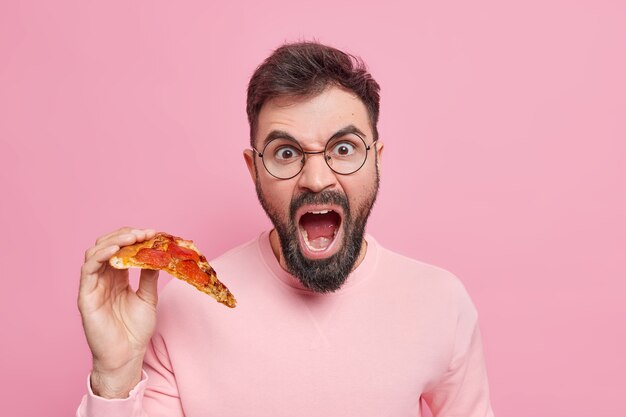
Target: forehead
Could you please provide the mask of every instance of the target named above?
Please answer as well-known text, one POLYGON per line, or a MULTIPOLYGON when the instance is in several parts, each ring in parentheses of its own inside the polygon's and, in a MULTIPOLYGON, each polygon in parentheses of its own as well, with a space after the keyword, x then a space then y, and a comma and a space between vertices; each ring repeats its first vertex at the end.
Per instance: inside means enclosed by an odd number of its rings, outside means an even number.
POLYGON ((257 146, 262 147, 269 135, 276 131, 287 132, 305 147, 323 146, 328 139, 339 130, 351 125, 363 133, 366 140, 372 136, 367 110, 363 102, 353 93, 335 86, 327 87, 322 93, 312 97, 278 97, 267 101, 263 106, 259 114, 257 132, 255 141, 257 146))

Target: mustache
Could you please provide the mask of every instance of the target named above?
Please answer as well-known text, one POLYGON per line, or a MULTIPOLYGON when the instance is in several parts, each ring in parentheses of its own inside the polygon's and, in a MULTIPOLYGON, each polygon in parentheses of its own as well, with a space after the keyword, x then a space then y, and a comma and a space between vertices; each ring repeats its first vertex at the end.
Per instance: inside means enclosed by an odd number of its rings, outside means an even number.
POLYGON ((290 204, 290 217, 295 220, 295 216, 298 209, 304 205, 312 205, 316 204, 318 205, 329 204, 338 205, 342 207, 345 216, 350 216, 350 208, 348 200, 344 194, 337 191, 326 190, 319 193, 315 193, 307 191, 299 195, 293 199, 290 204))

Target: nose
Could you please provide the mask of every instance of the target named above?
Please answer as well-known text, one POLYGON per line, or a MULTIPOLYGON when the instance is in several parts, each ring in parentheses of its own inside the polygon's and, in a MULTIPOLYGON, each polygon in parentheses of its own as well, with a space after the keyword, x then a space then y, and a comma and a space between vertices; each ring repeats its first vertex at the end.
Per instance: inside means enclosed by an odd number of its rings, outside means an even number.
POLYGON ((337 179, 335 174, 329 167, 326 162, 324 153, 314 153, 312 154, 307 154, 306 157, 305 163, 298 179, 298 183, 299 187, 316 193, 333 187, 336 185, 337 179))

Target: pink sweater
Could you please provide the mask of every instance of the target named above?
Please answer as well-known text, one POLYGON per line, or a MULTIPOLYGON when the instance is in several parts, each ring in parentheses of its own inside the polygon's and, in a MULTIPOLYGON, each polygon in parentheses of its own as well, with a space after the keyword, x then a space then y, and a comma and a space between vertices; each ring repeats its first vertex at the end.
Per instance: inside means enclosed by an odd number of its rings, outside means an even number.
POLYGON ((161 296, 158 308, 158 326, 145 359, 144 378, 125 400, 106 400, 87 392, 77 412, 78 417, 201 416, 270 417, 289 416, 421 417, 420 398, 424 398, 435 416, 487 417, 492 415, 476 311, 462 284, 449 272, 399 255, 380 247, 370 235, 366 257, 338 292, 323 295, 310 292, 280 267, 272 252, 267 231, 258 238, 227 253, 211 262, 220 277, 237 297, 238 307, 229 309, 181 281, 173 279, 161 296))

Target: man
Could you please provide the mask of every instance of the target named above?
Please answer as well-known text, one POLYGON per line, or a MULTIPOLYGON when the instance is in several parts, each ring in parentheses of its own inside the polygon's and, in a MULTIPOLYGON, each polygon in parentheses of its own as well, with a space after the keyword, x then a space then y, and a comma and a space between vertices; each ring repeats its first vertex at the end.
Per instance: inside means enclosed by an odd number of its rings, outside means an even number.
POLYGON ((274 225, 274 229, 210 262, 238 299, 238 307, 232 311, 178 280, 171 281, 157 305, 156 272, 143 270, 136 293, 129 288, 127 272, 111 269, 106 262, 119 247, 153 237, 155 231, 122 229, 97 239, 96 245, 85 253, 78 303, 94 362, 87 393, 78 411, 77 416, 330 416, 420 416, 422 397, 436 416, 492 416, 476 312, 461 283, 447 271, 397 255, 381 247, 371 236, 363 235, 366 222, 376 197, 383 144, 378 139, 379 87, 358 59, 318 43, 297 43, 278 48, 256 71, 249 84, 247 105, 252 145, 243 155, 263 207, 274 225))

